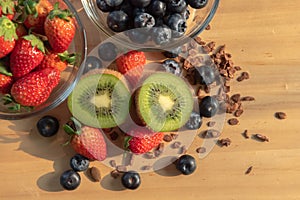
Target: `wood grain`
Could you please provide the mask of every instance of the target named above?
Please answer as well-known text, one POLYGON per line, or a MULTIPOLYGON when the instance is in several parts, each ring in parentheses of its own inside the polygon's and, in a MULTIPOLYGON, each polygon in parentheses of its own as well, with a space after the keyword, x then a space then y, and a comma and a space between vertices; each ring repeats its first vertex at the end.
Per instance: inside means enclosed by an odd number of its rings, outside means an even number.
MULTIPOLYGON (((82 185, 75 191, 71 192, 63 191, 59 185, 58 179, 61 172, 69 168, 68 161, 73 152, 70 148, 60 146, 67 138, 61 130, 55 138, 47 139, 43 138, 36 133, 35 123, 40 116, 18 121, 9 121, 1 120, 0 133, 0 199, 31 199, 148 199, 222 199, 227 200, 280 199, 300 199, 300 149, 299 145, 300 137, 300 110, 300 24, 298 20, 300 16, 300 5, 297 1, 289 0, 255 0, 251 1, 227 0, 221 2, 217 13, 211 24, 212 29, 201 34, 202 38, 207 41, 215 40, 218 45, 226 44, 227 51, 232 53, 234 62, 250 73, 251 79, 240 83, 232 82, 232 93, 239 93, 254 96, 257 101, 244 103, 245 112, 240 118, 240 124, 236 126, 225 125, 222 132, 222 137, 230 137, 233 143, 228 147, 215 147, 211 153, 203 159, 198 160, 198 168, 195 174, 188 176, 177 176, 172 166, 160 171, 142 174, 142 186, 136 191, 123 190, 118 181, 113 180, 109 175, 110 169, 98 163, 91 163, 96 166, 101 170, 103 178, 100 184, 91 182, 86 176, 82 175, 82 185), (249 134, 259 133, 267 135, 271 140, 267 144, 250 139, 244 139, 241 134, 245 129, 249 129, 249 134), (287 113, 287 119, 283 120, 275 119, 274 114, 278 111, 283 111, 287 113), (249 166, 253 166, 252 170, 247 176, 245 173, 249 166)), ((74 0, 73 5, 77 8, 87 30, 89 51, 103 39, 88 19, 81 7, 80 1, 74 0)), ((64 123, 70 115, 64 103, 48 113, 57 117, 64 123)), ((195 150, 200 140, 196 139, 187 152, 196 156, 195 150)))

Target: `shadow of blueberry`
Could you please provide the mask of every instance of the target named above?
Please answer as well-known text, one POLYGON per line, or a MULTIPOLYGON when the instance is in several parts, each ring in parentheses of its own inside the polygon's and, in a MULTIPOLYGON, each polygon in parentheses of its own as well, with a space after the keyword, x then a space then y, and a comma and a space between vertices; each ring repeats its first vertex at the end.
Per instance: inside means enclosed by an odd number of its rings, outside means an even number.
POLYGON ((121 181, 121 178, 122 174, 120 174, 120 176, 116 178, 113 178, 109 173, 108 175, 104 176, 101 181, 100 184, 104 189, 114 191, 122 191, 127 189, 122 185, 121 181))

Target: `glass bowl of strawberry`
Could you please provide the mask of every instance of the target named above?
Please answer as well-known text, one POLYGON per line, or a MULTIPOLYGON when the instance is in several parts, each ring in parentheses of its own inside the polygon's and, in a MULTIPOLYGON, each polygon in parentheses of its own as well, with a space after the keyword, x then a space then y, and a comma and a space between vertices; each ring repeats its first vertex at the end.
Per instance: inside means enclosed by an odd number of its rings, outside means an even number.
POLYGON ((82 0, 83 6, 89 18, 96 26, 100 30, 108 37, 113 36, 119 42, 125 46, 133 48, 167 48, 181 45, 187 42, 189 38, 193 38, 202 32, 209 24, 215 14, 219 4, 219 0, 135 0, 82 0))
POLYGON ((7 0, 0 4, 0 119, 20 119, 42 113, 54 108, 64 101, 72 91, 83 72, 87 49, 86 34, 76 10, 68 0, 31 0, 25 1, 7 0))

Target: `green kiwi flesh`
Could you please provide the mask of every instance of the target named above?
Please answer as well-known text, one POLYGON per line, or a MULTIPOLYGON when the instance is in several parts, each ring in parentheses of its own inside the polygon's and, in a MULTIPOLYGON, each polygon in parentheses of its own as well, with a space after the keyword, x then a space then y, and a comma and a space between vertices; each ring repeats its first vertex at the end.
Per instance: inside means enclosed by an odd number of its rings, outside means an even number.
POLYGON ((186 84, 183 79, 170 73, 157 73, 149 76, 143 83, 136 95, 136 102, 137 110, 138 114, 141 119, 147 126, 155 131, 160 132, 165 132, 177 130, 183 126, 188 120, 192 111, 194 102, 190 88, 186 84))
POLYGON ((124 83, 119 78, 112 74, 93 74, 85 77, 80 80, 68 98, 68 107, 73 116, 79 120, 82 123, 86 125, 98 128, 109 128, 117 126, 121 124, 125 121, 127 116, 129 112, 129 106, 130 94, 128 89, 124 83))

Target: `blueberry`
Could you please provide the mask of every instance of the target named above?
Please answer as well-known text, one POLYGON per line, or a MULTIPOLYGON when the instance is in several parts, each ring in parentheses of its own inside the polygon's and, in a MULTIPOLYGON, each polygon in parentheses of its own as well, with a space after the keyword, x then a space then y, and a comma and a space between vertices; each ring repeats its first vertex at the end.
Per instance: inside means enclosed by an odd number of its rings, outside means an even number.
POLYGON ((153 27, 151 31, 151 35, 152 39, 157 45, 161 45, 169 43, 171 39, 172 35, 171 29, 165 26, 160 26, 162 27, 153 27))
POLYGON ((150 28, 154 26, 155 24, 155 20, 153 16, 147 13, 140 13, 136 15, 134 19, 134 27, 137 28, 150 28))
POLYGON ((173 13, 176 12, 176 13, 180 13, 184 11, 187 6, 187 4, 185 0, 171 0, 167 5, 167 10, 173 13))
POLYGON ((120 10, 122 10, 124 12, 130 17, 134 16, 133 13, 133 11, 134 7, 130 4, 129 0, 125 0, 120 6, 120 10))
POLYGON ((166 51, 163 52, 164 56, 166 56, 168 58, 176 58, 182 51, 182 47, 180 46, 177 47, 170 50, 166 51))
POLYGON ((123 186, 127 188, 132 190, 136 189, 140 186, 141 182, 140 174, 135 171, 129 171, 124 173, 121 179, 123 186))
POLYGON ((190 11, 188 7, 184 10, 184 11, 180 13, 185 20, 188 20, 190 16, 190 11))
POLYGON ((155 19, 155 27, 160 27, 164 25, 164 22, 162 17, 158 17, 156 18, 155 19))
POLYGON ((186 0, 186 1, 192 8, 199 9, 205 7, 208 2, 208 0, 186 0))
POLYGON ((123 0, 104 0, 108 6, 112 7, 116 7, 122 4, 123 0))
POLYGON ((133 9, 132 13, 133 11, 133 16, 136 16, 140 14, 145 13, 145 8, 138 8, 137 7, 133 8, 133 9))
POLYGON ((121 32, 126 30, 129 29, 129 17, 124 11, 120 10, 116 10, 109 13, 107 17, 107 23, 110 29, 116 32, 121 32))
POLYGON ((114 44, 110 42, 106 42, 106 43, 101 44, 98 49, 98 54, 101 59, 105 61, 111 61, 116 59, 117 55, 117 48, 114 44))
POLYGON ((151 0, 130 0, 131 4, 136 7, 141 8, 147 7, 151 2, 151 0))
POLYGON ((114 10, 113 8, 108 5, 105 1, 106 0, 96 0, 96 4, 99 9, 103 12, 110 12, 114 10))
POLYGON ((42 117, 37 123, 37 127, 38 131, 42 136, 46 137, 50 137, 54 135, 58 132, 59 128, 59 122, 55 117, 46 115, 48 116, 46 116, 42 117))
POLYGON ((96 69, 102 68, 102 64, 101 60, 94 56, 88 56, 85 63, 85 68, 83 73, 85 73, 91 70, 96 69))
POLYGON ((75 171, 84 171, 88 169, 89 165, 89 159, 88 159, 85 157, 79 154, 77 154, 73 156, 70 160, 70 164, 71 168, 75 171))
POLYGON ((161 17, 165 15, 166 11, 166 4, 163 2, 159 0, 153 0, 149 6, 148 5, 147 11, 151 14, 156 17, 161 17))
POLYGON ((165 60, 162 64, 162 65, 166 71, 167 72, 171 73, 175 75, 180 76, 181 74, 181 66, 180 68, 179 63, 174 60, 170 59, 165 60))
POLYGON ((189 175, 193 173, 196 169, 197 165, 196 166, 196 161, 194 157, 190 155, 181 155, 183 156, 179 157, 176 163, 176 167, 181 173, 185 175, 189 175))
POLYGON ((206 117, 213 117, 217 112, 219 108, 219 104, 216 98, 209 96, 205 96, 201 101, 199 105, 199 109, 201 116, 206 117))
POLYGON ((133 29, 126 31, 128 32, 127 34, 130 40, 135 43, 139 44, 143 44, 150 40, 150 36, 151 37, 149 33, 144 30, 144 28, 135 28, 137 29, 133 29))
POLYGON ((60 177, 60 183, 63 188, 67 190, 73 190, 77 188, 80 184, 81 180, 81 178, 79 174, 73 170, 70 169, 62 173, 60 177))
POLYGON ((187 26, 186 20, 180 15, 180 14, 176 13, 169 16, 167 20, 167 24, 170 28, 172 31, 172 36, 176 38, 179 37, 181 37, 186 32, 187 26))
POLYGON ((192 130, 199 129, 201 127, 202 123, 202 119, 199 113, 193 111, 191 114, 189 119, 185 125, 186 128, 192 130))
POLYGON ((199 83, 203 85, 209 85, 213 83, 216 79, 216 77, 214 69, 212 67, 205 65, 204 66, 196 67, 195 68, 195 75, 194 75, 196 83, 199 83))

